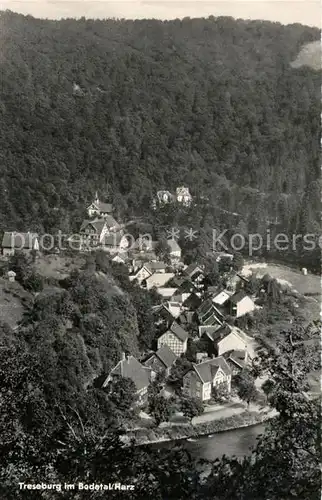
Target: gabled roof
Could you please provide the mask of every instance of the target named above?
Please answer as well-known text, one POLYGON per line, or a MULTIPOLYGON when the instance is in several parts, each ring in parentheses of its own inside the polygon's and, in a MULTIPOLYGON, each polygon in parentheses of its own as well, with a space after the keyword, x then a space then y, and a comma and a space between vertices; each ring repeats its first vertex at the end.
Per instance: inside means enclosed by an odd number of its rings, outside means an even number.
POLYGON ((191 193, 190 195, 189 188, 187 187, 181 186, 176 188, 176 194, 177 196, 181 195, 188 196, 191 198, 191 193))
POLYGON ((157 192, 157 197, 159 201, 163 201, 163 196, 166 195, 168 196, 170 200, 173 200, 174 198, 173 194, 166 190, 161 190, 157 192))
POLYGON ((137 359, 132 356, 128 356, 127 358, 120 361, 110 373, 103 385, 104 388, 110 379, 111 376, 115 375, 119 375, 125 378, 130 378, 134 383, 138 391, 148 386, 150 381, 149 372, 137 359))
POLYGON ((230 293, 226 290, 222 290, 214 295, 213 295, 212 299, 213 303, 219 305, 219 306, 223 305, 228 301, 232 294, 230 293))
POLYGON ((163 345, 155 354, 160 360, 164 365, 166 368, 170 368, 173 364, 176 361, 177 357, 171 349, 167 345, 163 345))
POLYGON ((2 248, 8 248, 12 249, 14 248, 29 249, 33 249, 37 239, 38 239, 38 235, 35 233, 5 232, 3 236, 2 244, 2 248))
POLYGON ((194 293, 191 293, 183 303, 183 306, 194 310, 198 308, 201 304, 202 300, 199 296, 194 293))
POLYGON ((190 264, 184 271, 186 275, 190 277, 191 279, 195 275, 203 274, 204 271, 203 270, 201 266, 198 265, 200 264, 190 264))
MULTIPOLYGON (((155 287, 158 288, 158 287, 162 287, 173 277, 173 273, 154 273, 145 280, 148 287, 151 288, 155 287)), ((148 269, 147 265, 144 267, 148 269)))
POLYGON ((209 299, 204 300, 198 308, 197 311, 198 316, 202 316, 209 312, 210 310, 214 310, 214 306, 211 298, 207 298, 209 299))
POLYGON ((91 205, 89 205, 88 209, 92 206, 93 206, 99 211, 105 213, 112 213, 113 209, 113 208, 112 204, 94 201, 91 205))
POLYGON ((147 268, 153 272, 161 270, 165 270, 168 267, 164 262, 160 261, 152 261, 146 263, 145 266, 147 268))
POLYGON ((112 215, 106 215, 103 220, 104 220, 106 224, 109 229, 116 228, 116 229, 120 228, 120 226, 117 221, 116 221, 112 215))
POLYGON ((203 270, 201 266, 195 263, 191 263, 184 271, 184 273, 191 278, 197 273, 199 274, 203 273, 203 270))
POLYGON ((244 350, 234 350, 230 352, 228 357, 227 358, 228 363, 230 361, 242 369, 246 366, 245 358, 246 356, 246 351, 244 350))
POLYGON ((201 337, 202 335, 206 334, 210 340, 213 340, 213 337, 216 331, 220 329, 221 329, 222 326, 220 324, 216 324, 214 325, 202 325, 198 327, 199 336, 201 337))
POLYGON ((105 220, 103 219, 96 219, 92 220, 84 220, 79 231, 84 232, 86 228, 90 225, 94 228, 97 234, 101 234, 105 226, 105 220))
POLYGON ((224 372, 226 376, 230 375, 231 373, 229 366, 224 358, 221 355, 220 357, 214 358, 205 362, 193 365, 193 370, 196 372, 203 383, 211 382, 219 368, 224 372))
POLYGON ((176 252, 181 252, 181 248, 175 239, 171 238, 172 239, 167 240, 167 243, 170 248, 170 254, 176 252))
POLYGON ((230 298, 230 302, 234 304, 236 304, 245 298, 248 295, 242 290, 236 293, 230 298))
POLYGON ((172 332, 177 338, 183 342, 188 339, 188 334, 175 320, 171 325, 168 331, 172 332))

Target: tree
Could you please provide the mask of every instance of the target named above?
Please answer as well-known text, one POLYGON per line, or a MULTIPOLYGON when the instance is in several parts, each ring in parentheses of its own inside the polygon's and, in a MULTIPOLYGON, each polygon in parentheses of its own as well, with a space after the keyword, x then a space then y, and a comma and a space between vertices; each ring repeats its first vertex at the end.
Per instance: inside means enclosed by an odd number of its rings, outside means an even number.
POLYGON ((155 253, 158 257, 161 260, 167 264, 170 264, 171 261, 170 256, 170 248, 166 239, 164 238, 160 238, 157 243, 155 247, 155 253))
POLYGON ((166 422, 169 418, 171 413, 170 412, 170 407, 167 399, 160 395, 155 395, 149 399, 149 405, 149 410, 148 408, 149 413, 154 419, 157 426, 159 426, 162 422, 166 422))
POLYGON ((267 379, 262 385, 261 387, 266 396, 267 400, 268 401, 273 392, 274 388, 274 383, 269 379, 267 379))
POLYGON ((202 402, 200 399, 191 397, 183 397, 180 403, 182 413, 183 412, 184 416, 188 417, 190 421, 191 422, 194 417, 202 415, 204 411, 204 407, 202 402))
POLYGON ((129 413, 136 401, 136 388, 134 382, 129 378, 119 376, 115 376, 110 382, 106 389, 107 394, 108 392, 109 399, 113 404, 118 412, 125 415, 129 413))
POLYGON ((234 377, 234 381, 237 386, 237 393, 240 398, 241 399, 246 402, 248 406, 252 402, 256 400, 258 393, 256 388, 254 379, 251 374, 248 370, 244 370, 238 374, 234 377))
POLYGON ((232 262, 233 269, 237 271, 241 271, 244 265, 244 260, 242 254, 241 254, 238 252, 237 251, 234 255, 232 262))
POLYGON ((219 403, 223 401, 227 401, 227 400, 230 396, 229 391, 228 393, 228 388, 226 383, 222 383, 218 385, 217 385, 212 388, 212 398, 219 403))

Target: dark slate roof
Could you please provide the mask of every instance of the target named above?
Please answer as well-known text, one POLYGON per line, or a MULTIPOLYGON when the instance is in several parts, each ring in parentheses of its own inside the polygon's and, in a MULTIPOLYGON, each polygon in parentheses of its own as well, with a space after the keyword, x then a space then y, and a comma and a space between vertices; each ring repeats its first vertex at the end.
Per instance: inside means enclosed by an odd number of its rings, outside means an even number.
POLYGON ((230 375, 231 371, 225 359, 221 355, 220 357, 214 358, 205 362, 193 365, 193 368, 200 378, 203 383, 210 382, 212 381, 218 369, 221 368, 226 375, 230 375))
POLYGON ((152 262, 154 261, 146 263, 145 267, 152 271, 165 270, 167 266, 164 262, 160 261, 158 261, 152 262))
POLYGON ((5 232, 3 236, 2 244, 2 248, 8 248, 12 249, 14 248, 29 249, 33 249, 36 239, 37 241, 38 235, 35 233, 5 232))
POLYGON ((116 221, 112 215, 106 215, 103 220, 104 220, 106 224, 109 229, 115 228, 119 228, 120 226, 117 221, 116 221))
POLYGON ((246 297, 248 295, 242 290, 236 293, 230 298, 230 302, 234 304, 236 304, 246 297))
POLYGON ((100 200, 97 204, 97 202, 93 202, 88 208, 92 206, 92 205, 96 207, 100 212, 109 213, 110 213, 113 211, 113 207, 112 204, 108 203, 100 202, 100 200))
MULTIPOLYGON (((111 372, 110 375, 119 375, 125 378, 130 378, 134 383, 138 391, 148 386, 150 381, 149 372, 137 359, 132 356, 130 356, 125 359, 120 361, 111 372)), ((106 386, 106 383, 102 384, 106 386)))
POLYGON ((155 353, 156 355, 164 365, 166 368, 170 368, 173 364, 176 361, 177 357, 174 353, 167 345, 164 345, 155 353))
POLYGON ((200 314, 204 314, 210 310, 208 309, 212 309, 213 307, 213 303, 211 298, 207 298, 209 299, 204 300, 199 307, 197 311, 199 315, 200 314))
POLYGON ((223 324, 221 327, 217 328, 214 327, 214 329, 205 332, 209 338, 215 342, 218 342, 224 338, 231 333, 232 330, 228 324, 223 324))
POLYGON ((190 293, 192 294, 183 302, 183 306, 192 309, 196 309, 201 306, 200 305, 202 301, 203 300, 194 293, 190 293))
POLYGON ((93 220, 84 220, 81 226, 80 231, 84 231, 88 226, 89 225, 93 226, 96 231, 97 234, 101 234, 102 231, 105 225, 105 220, 103 219, 95 219, 93 220))
POLYGON ((242 350, 233 350, 235 351, 231 351, 228 358, 227 359, 228 363, 230 361, 235 364, 241 368, 243 368, 246 366, 245 357, 246 352, 242 350))
POLYGON ((196 263, 192 263, 184 270, 185 274, 191 277, 197 272, 199 272, 197 273, 203 272, 202 268, 197 264, 196 263))
POLYGON ((194 312, 192 311, 184 311, 178 318, 181 324, 190 324, 193 322, 194 316, 194 312))
POLYGON ((177 322, 173 322, 169 329, 177 338, 183 342, 188 338, 188 334, 177 322))
POLYGON ((112 204, 109 203, 99 202, 98 207, 101 212, 107 213, 111 213, 113 211, 113 207, 112 204))

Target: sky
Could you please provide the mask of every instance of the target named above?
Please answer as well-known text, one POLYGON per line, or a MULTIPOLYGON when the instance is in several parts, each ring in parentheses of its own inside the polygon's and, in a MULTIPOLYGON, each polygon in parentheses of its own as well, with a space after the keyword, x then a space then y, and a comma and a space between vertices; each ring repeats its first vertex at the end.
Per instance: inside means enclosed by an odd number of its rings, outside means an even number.
POLYGON ((280 22, 284 24, 299 23, 311 26, 321 27, 321 18, 322 10, 320 0, 275 0, 271 1, 259 0, 223 0, 219 1, 203 0, 118 0, 112 1, 108 0, 0 0, 0 10, 10 10, 24 14, 29 14, 36 17, 55 19, 70 17, 105 18, 113 17, 117 18, 138 19, 146 18, 169 19, 188 17, 229 16, 246 19, 260 19, 280 22))

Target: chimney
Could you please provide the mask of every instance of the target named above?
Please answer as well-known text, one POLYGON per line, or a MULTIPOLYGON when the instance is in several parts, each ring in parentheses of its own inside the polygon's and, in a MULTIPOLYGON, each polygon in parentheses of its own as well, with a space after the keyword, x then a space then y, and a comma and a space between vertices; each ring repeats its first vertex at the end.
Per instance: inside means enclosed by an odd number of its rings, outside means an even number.
POLYGON ((122 353, 121 357, 122 355, 121 359, 123 362, 126 358, 126 356, 125 352, 122 352, 122 353))

